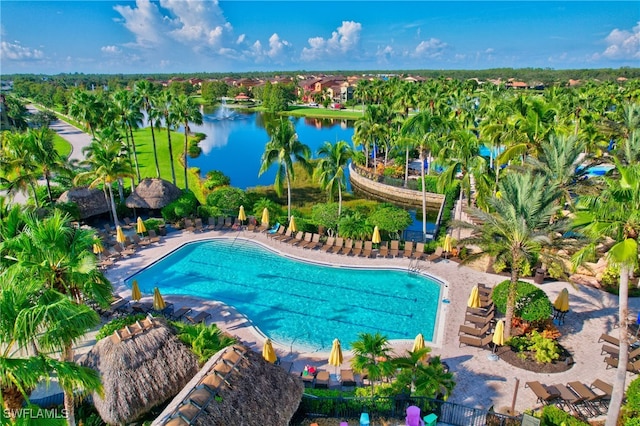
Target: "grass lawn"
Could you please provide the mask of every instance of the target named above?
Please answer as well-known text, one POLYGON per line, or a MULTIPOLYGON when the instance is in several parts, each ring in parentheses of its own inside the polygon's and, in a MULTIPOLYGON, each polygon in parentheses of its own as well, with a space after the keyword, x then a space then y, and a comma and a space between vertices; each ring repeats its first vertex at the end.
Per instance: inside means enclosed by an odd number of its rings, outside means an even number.
POLYGON ((72 151, 72 147, 70 143, 56 133, 54 133, 53 138, 54 145, 54 149, 63 157, 68 157, 72 151))
POLYGON ((303 105, 292 105, 287 112, 283 113, 284 115, 291 116, 302 117, 323 118, 346 119, 355 120, 363 116, 362 111, 360 106, 354 108, 337 110, 331 109, 326 109, 322 107, 310 107, 303 105))

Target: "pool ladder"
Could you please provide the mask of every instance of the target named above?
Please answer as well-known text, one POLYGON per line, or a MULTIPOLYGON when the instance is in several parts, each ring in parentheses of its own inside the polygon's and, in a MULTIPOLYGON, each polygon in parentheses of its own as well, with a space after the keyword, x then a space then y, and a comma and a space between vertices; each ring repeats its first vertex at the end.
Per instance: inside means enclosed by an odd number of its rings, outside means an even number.
POLYGON ((408 269, 409 272, 421 273, 424 269, 423 265, 420 264, 420 260, 418 259, 412 259, 409 264, 408 269))

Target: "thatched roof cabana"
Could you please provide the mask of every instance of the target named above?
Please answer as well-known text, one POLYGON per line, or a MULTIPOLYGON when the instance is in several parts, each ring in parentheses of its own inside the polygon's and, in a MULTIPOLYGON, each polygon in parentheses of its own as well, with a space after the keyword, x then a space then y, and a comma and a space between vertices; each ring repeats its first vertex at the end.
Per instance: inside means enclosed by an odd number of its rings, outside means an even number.
POLYGON ((160 209, 176 199, 183 193, 178 187, 167 181, 160 179, 152 179, 148 178, 141 181, 129 197, 125 201, 127 207, 132 208, 155 209, 160 209))
POLYGON ((76 203, 79 209, 80 219, 85 219, 92 216, 109 212, 109 205, 102 190, 83 187, 77 187, 64 192, 58 199, 58 202, 70 203, 71 202, 76 203))
POLYGON ((241 345, 234 345, 216 354, 151 425, 179 426, 184 425, 221 426, 225 425, 261 426, 266 425, 287 426, 299 406, 304 389, 301 379, 289 374, 279 366, 268 363, 258 354, 241 345))
POLYGON ((197 359, 184 344, 177 339, 169 328, 157 319, 147 319, 141 323, 120 330, 110 337, 100 340, 80 363, 96 370, 100 373, 103 386, 103 397, 93 393, 93 402, 102 419, 108 424, 122 424, 131 422, 158 405, 175 396, 192 378, 198 371, 197 359))

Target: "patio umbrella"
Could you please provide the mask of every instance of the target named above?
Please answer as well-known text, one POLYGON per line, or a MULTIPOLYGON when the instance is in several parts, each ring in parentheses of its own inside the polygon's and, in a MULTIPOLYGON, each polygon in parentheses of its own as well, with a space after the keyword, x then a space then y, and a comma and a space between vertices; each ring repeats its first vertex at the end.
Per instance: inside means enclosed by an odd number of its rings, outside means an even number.
POLYGON ((102 254, 104 249, 103 248, 101 241, 97 240, 97 242, 93 244, 93 253, 98 255, 99 258, 101 258, 101 254, 102 254))
POLYGON ((126 238, 122 229, 120 226, 117 226, 116 239, 117 242, 123 245, 125 244, 126 238))
POLYGON ((239 208, 239 210, 238 219, 242 222, 243 222, 247 219, 245 211, 243 206, 242 204, 239 208))
POLYGON ((297 232, 297 227, 296 225, 294 216, 291 216, 289 224, 289 230, 291 230, 291 232, 297 232))
POLYGON ((132 290, 131 299, 135 301, 139 301, 141 298, 142 297, 141 292, 139 288, 138 281, 136 280, 134 280, 132 284, 132 290))
POLYGON ((423 349, 426 347, 424 339, 422 333, 419 333, 414 340, 414 343, 411 352, 415 352, 419 350, 423 349))
POLYGON ((504 324, 503 320, 499 320, 496 324, 495 330, 493 336, 492 341, 494 344, 494 350, 499 346, 503 346, 505 341, 504 336, 504 324))
POLYGON ((262 355, 265 360, 270 363, 275 363, 276 359, 277 361, 277 356, 274 349, 273 348, 271 340, 268 337, 264 343, 262 351, 262 355))
POLYGON ((372 243, 373 243, 377 244, 381 242, 380 232, 378 226, 375 226, 372 237, 372 243))
POLYGON ((139 217, 137 218, 136 227, 136 232, 139 234, 144 234, 146 231, 146 227, 141 217, 139 217))
POLYGON ((447 234, 444 241, 443 246, 443 251, 446 252, 450 253, 452 250, 452 245, 451 236, 447 234))
POLYGON ((263 210, 261 221, 261 224, 264 226, 268 226, 269 224, 269 212, 267 208, 265 207, 263 210))
POLYGON ((343 356, 340 342, 336 337, 333 341, 331 352, 328 360, 329 364, 336 367, 336 376, 338 367, 340 367, 343 362, 343 356))
POLYGON ((154 291, 153 306, 154 310, 159 311, 163 311, 161 310, 165 309, 166 305, 162 296, 157 286, 156 288, 155 286, 154 291))
POLYGON ((468 300, 468 307, 474 308, 478 308, 482 306, 481 305, 479 294, 478 286, 474 285, 472 288, 470 296, 468 300))
POLYGON ((569 294, 567 288, 564 288, 559 294, 556 299, 554 303, 554 308, 559 311, 562 312, 567 312, 569 309, 569 294))

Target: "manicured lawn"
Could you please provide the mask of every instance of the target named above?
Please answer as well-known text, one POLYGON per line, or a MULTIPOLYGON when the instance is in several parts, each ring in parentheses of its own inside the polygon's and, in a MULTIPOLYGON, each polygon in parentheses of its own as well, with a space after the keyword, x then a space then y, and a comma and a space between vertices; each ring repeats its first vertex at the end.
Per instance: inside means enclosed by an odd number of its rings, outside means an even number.
POLYGON ((354 108, 338 110, 330 109, 326 109, 322 107, 313 107, 292 105, 289 108, 285 115, 319 118, 327 118, 348 119, 355 120, 362 117, 362 111, 360 105, 354 108))
POLYGON ((61 156, 66 157, 70 155, 72 148, 71 144, 64 139, 56 133, 53 136, 54 148, 61 156))

